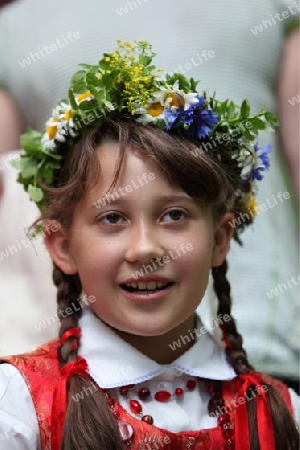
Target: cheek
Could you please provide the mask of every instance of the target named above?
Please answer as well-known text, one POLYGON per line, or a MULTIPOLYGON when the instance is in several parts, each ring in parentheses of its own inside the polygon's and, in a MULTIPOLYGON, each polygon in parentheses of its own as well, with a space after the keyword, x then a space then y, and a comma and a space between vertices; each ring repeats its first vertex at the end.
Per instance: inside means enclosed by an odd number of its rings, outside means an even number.
POLYGON ((110 274, 115 273, 116 269, 119 265, 121 260, 121 256, 119 247, 108 240, 103 240, 98 242, 94 239, 90 240, 86 239, 74 245, 74 253, 77 264, 79 274, 83 284, 86 284, 86 280, 94 285, 101 280, 101 285, 103 282, 103 278, 107 277, 110 274))
POLYGON ((193 248, 184 255, 178 258, 178 267, 182 275, 188 279, 192 282, 202 286, 204 284, 206 285, 211 267, 212 255, 212 246, 204 242, 193 243, 193 248))

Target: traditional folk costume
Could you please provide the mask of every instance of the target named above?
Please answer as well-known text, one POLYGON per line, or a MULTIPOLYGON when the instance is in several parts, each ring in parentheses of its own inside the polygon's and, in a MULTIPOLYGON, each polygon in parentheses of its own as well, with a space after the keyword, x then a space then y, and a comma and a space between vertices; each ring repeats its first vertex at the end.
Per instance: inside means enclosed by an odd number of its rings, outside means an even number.
MULTIPOLYGON (((95 315, 90 307, 86 307, 80 322, 82 333, 79 354, 86 360, 88 367, 87 372, 103 391, 119 424, 120 432, 124 440, 124 444, 130 443, 128 448, 137 450, 160 449, 180 450, 184 449, 205 450, 234 449, 235 423, 236 412, 243 408, 243 399, 262 396, 254 391, 241 393, 241 389, 245 381, 236 376, 232 368, 226 361, 225 350, 218 345, 208 333, 199 333, 196 341, 190 349, 171 364, 167 365, 160 365, 139 352, 119 337, 95 315), (224 403, 219 412, 222 419, 209 415, 209 407, 214 399, 219 393, 213 387, 220 383, 220 392, 224 403), (141 420, 141 416, 153 417, 153 424, 141 420), (131 412, 135 405, 137 413, 131 412), (139 414, 139 404, 143 410, 139 414)), ((54 449, 51 445, 51 417, 53 397, 61 376, 56 355, 56 351, 59 341, 55 340, 40 347, 33 353, 7 358, 0 367, 0 447, 9 450, 38 450, 54 449)), ((296 394, 280 382, 263 375, 263 381, 276 386, 285 400, 290 410, 295 412, 295 418, 300 412, 300 403, 296 394)), ((93 395, 92 391, 87 390, 78 394, 76 401, 84 401, 84 396, 93 395)), ((204 329, 198 316, 196 330, 204 329)))

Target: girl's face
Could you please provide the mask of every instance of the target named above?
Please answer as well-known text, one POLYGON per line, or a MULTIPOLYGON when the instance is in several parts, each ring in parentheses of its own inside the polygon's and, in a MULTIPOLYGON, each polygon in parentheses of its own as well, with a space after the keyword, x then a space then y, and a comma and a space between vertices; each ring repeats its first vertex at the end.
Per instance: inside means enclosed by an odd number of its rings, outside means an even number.
POLYGON ((200 206, 178 187, 171 185, 153 163, 142 159, 132 150, 128 149, 118 181, 114 188, 104 197, 113 180, 118 152, 117 144, 107 142, 99 147, 98 153, 101 169, 101 175, 98 183, 84 198, 75 209, 71 230, 63 230, 61 226, 58 232, 52 234, 47 244, 54 262, 67 274, 79 273, 83 289, 87 296, 94 296, 96 300, 91 305, 97 315, 110 326, 122 332, 143 336, 152 336, 163 335, 192 317, 204 294, 207 285, 210 268, 221 264, 226 254, 232 232, 228 223, 228 217, 223 217, 218 224, 214 224, 211 208, 205 205, 200 206))

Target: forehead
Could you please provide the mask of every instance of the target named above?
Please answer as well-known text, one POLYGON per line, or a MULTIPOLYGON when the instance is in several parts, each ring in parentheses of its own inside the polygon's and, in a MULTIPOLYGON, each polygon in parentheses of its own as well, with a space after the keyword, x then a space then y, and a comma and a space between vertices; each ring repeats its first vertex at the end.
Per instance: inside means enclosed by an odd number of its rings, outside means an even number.
POLYGON ((158 209, 178 202, 178 204, 183 202, 191 207, 198 207, 202 210, 211 208, 207 203, 205 204, 199 199, 197 200, 189 195, 178 185, 170 181, 160 168, 156 162, 142 155, 142 151, 128 147, 124 151, 123 158, 119 173, 117 173, 120 155, 119 143, 113 142, 99 144, 95 151, 99 164, 98 178, 92 188, 86 191, 85 195, 77 205, 74 212, 74 216, 78 217, 86 211, 95 213, 94 211, 104 207, 108 209, 114 206, 118 208, 128 207, 136 211, 141 211, 150 210, 154 208, 158 209))
MULTIPOLYGON (((142 157, 138 150, 127 147, 124 153, 124 157, 118 177, 113 188, 124 187, 130 183, 142 183, 150 188, 150 184, 153 191, 157 189, 158 184, 171 192, 178 191, 183 193, 182 189, 169 182, 166 176, 162 172, 154 161, 142 157), (148 182, 144 181, 147 177, 148 182)), ((100 168, 100 176, 93 190, 106 192, 111 188, 116 175, 120 153, 118 143, 112 142, 108 142, 100 145, 96 150, 100 168)))

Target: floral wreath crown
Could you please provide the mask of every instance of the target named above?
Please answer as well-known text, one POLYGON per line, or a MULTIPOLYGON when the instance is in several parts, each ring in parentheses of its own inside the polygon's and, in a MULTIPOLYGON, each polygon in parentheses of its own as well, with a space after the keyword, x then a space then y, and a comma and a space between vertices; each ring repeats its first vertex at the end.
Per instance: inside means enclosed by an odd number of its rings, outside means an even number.
POLYGON ((53 186, 54 172, 61 168, 66 149, 73 145, 78 138, 109 115, 121 113, 131 117, 141 124, 154 126, 166 132, 179 135, 192 141, 197 144, 199 152, 209 152, 221 161, 238 182, 231 209, 236 217, 241 214, 248 219, 237 221, 233 238, 240 242, 239 236, 243 229, 252 222, 258 208, 255 201, 256 181, 263 179, 263 172, 269 168, 270 164, 268 153, 272 150, 270 145, 260 148, 255 141, 260 130, 270 130, 279 123, 272 112, 262 110, 256 115, 250 117, 250 106, 248 100, 244 100, 240 107, 228 99, 222 102, 205 92, 201 94, 196 91, 197 83, 192 77, 189 81, 182 73, 160 76, 161 69, 157 69, 152 60, 155 55, 150 44, 145 41, 134 41, 135 45, 117 40, 118 46, 114 53, 105 53, 97 65, 80 64, 81 69, 72 76, 68 99, 61 100, 53 111, 51 117, 46 123, 46 132, 42 134, 29 128, 21 138, 21 145, 24 151, 19 160, 13 161, 13 165, 19 170, 18 181, 23 184, 25 190, 41 211, 45 206, 46 198, 43 185, 53 186))

